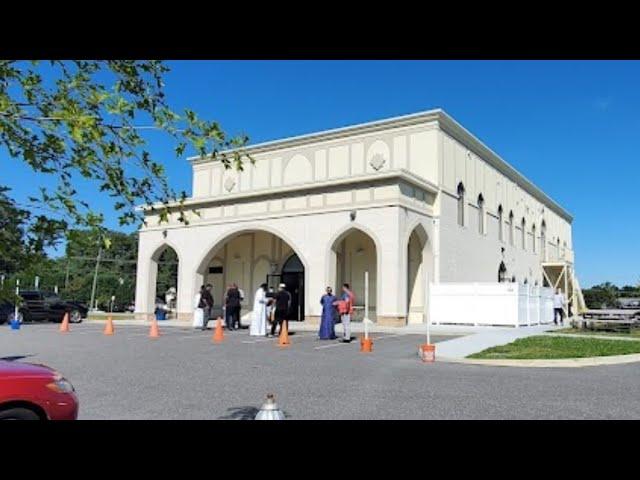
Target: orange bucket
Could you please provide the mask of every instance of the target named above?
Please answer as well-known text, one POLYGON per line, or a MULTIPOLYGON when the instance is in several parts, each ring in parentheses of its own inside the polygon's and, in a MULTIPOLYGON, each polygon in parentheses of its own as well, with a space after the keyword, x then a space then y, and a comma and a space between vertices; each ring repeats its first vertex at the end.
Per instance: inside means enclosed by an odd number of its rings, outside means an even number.
POLYGON ((361 347, 360 351, 363 352, 368 353, 372 352, 372 345, 373 343, 371 338, 365 338, 363 335, 361 338, 361 347))
POLYGON ((435 361, 435 345, 431 344, 421 344, 420 347, 420 356, 423 362, 431 363, 435 361))

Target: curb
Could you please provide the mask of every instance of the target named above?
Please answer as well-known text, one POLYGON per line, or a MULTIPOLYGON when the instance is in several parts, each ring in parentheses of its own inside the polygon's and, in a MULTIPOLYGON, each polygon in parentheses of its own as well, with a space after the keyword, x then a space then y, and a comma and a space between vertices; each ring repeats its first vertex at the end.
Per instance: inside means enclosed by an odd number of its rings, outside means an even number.
POLYGON ((465 358, 461 359, 455 358, 437 357, 437 361, 452 363, 458 363, 489 366, 519 367, 532 368, 575 368, 596 366, 626 364, 640 362, 640 354, 629 354, 625 355, 594 357, 559 359, 471 359, 465 358))

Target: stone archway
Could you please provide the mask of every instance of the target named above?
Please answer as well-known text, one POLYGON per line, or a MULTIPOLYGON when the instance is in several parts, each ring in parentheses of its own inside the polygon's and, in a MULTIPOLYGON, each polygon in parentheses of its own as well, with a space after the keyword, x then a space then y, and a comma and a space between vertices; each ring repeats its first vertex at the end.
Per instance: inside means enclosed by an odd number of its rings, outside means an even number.
POLYGON ((153 316, 157 300, 165 301, 170 308, 169 315, 174 316, 178 313, 177 294, 179 287, 179 264, 180 260, 177 249, 168 243, 163 243, 154 251, 149 260, 148 276, 146 287, 146 301, 147 315, 153 316))
POLYGON ((330 266, 329 271, 329 285, 333 287, 337 295, 341 294, 342 285, 347 282, 356 296, 354 317, 351 321, 360 321, 364 318, 365 292, 365 272, 368 272, 369 311, 368 316, 373 321, 377 320, 379 254, 376 242, 372 236, 363 229, 356 226, 347 229, 339 234, 331 244, 329 259, 330 266))
MULTIPOLYGON (((253 302, 255 291, 263 282, 275 287, 281 282, 285 262, 294 255, 301 267, 299 272, 302 276, 297 292, 291 291, 292 297, 295 293, 300 304, 301 320, 304 320, 306 277, 308 275, 304 259, 293 245, 276 232, 258 227, 240 229, 228 234, 216 242, 208 249, 198 265, 195 274, 195 287, 209 283, 213 285, 214 299, 214 312, 221 308, 226 290, 230 283, 236 283, 245 295, 242 305, 241 316, 243 327, 251 323, 253 302)), ((296 306, 295 317, 290 320, 297 320, 298 310, 296 306)))
POLYGON ((407 242, 407 324, 417 324, 424 323, 426 319, 428 299, 428 286, 429 278, 428 271, 429 265, 428 244, 429 246, 428 236, 424 227, 419 223, 412 229, 407 242))

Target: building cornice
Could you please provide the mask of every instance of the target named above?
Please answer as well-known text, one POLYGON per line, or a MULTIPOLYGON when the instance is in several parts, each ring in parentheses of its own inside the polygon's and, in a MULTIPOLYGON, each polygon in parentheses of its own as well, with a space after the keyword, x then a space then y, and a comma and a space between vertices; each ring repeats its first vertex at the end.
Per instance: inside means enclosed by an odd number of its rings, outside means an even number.
MULTIPOLYGON (((392 129, 413 126, 437 121, 440 129, 457 140, 531 195, 570 223, 573 219, 572 215, 525 177, 442 109, 433 109, 421 112, 334 129, 265 142, 246 147, 244 151, 250 155, 281 150, 319 142, 345 138, 392 129)), ((211 157, 192 156, 187 159, 194 165, 211 162, 211 157)), ((228 150, 220 153, 232 154, 233 150, 228 150)))
MULTIPOLYGON (((396 128, 413 126, 430 122, 438 119, 439 114, 444 113, 440 108, 426 111, 359 124, 333 129, 259 143, 248 146, 242 150, 250 155, 280 150, 318 142, 334 140, 396 128)), ((193 164, 211 162, 211 157, 192 156, 186 159, 193 164)), ((225 150, 219 154, 231 154, 234 150, 225 150)))
MULTIPOLYGON (((259 221, 266 221, 274 219, 293 217, 298 217, 310 215, 329 214, 339 212, 349 212, 360 209, 402 208, 430 218, 439 218, 431 207, 419 207, 401 198, 390 200, 376 200, 372 202, 358 202, 354 204, 330 207, 310 208, 303 208, 290 211, 272 212, 239 216, 233 216, 233 223, 243 223, 259 221)), ((151 226, 144 226, 140 229, 140 233, 168 230, 182 229, 185 225, 181 223, 164 223, 151 226)), ((228 224, 231 219, 223 217, 222 218, 198 220, 190 222, 189 227, 205 227, 213 225, 217 225, 228 224)))
MULTIPOLYGON (((405 169, 398 169, 370 174, 365 174, 348 177, 331 179, 318 182, 311 182, 295 185, 274 187, 263 189, 205 197, 201 197, 185 200, 183 207, 213 206, 217 204, 223 204, 239 200, 295 193, 310 192, 317 190, 326 191, 327 188, 346 185, 375 183, 386 180, 398 179, 404 181, 429 193, 436 195, 440 191, 436 185, 424 179, 405 169)), ((170 208, 179 206, 178 201, 166 205, 170 208)), ((160 203, 153 206, 156 210, 165 207, 160 203)), ((139 206, 137 210, 146 210, 145 206, 139 206)))

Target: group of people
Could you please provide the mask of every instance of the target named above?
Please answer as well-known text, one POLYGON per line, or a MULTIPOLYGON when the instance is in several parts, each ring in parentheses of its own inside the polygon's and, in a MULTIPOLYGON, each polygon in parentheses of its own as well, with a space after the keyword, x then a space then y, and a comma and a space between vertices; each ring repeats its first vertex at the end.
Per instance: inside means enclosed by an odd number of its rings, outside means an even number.
MULTIPOLYGON (((241 303, 244 299, 244 293, 235 282, 229 285, 224 298, 225 323, 228 330, 240 329, 242 327, 240 319, 241 303)), ((207 330, 208 323, 211 319, 214 304, 213 295, 211 294, 212 284, 202 285, 200 291, 195 295, 194 309, 194 318, 193 327, 207 330)))
MULTIPOLYGON (((291 305, 292 298, 284 283, 279 284, 277 293, 264 282, 256 291, 254 297, 253 316, 249 330, 250 336, 262 336, 271 337, 276 336, 277 327, 282 331, 282 324, 286 321, 291 305), (268 332, 268 324, 271 326, 268 332)), ((319 339, 324 340, 330 340, 338 338, 335 333, 335 325, 341 322, 343 326, 343 342, 351 342, 350 322, 354 311, 355 297, 348 283, 344 283, 339 297, 334 294, 331 287, 326 287, 326 293, 321 297, 322 313, 319 332, 319 339)), ((241 303, 244 299, 244 293, 238 287, 236 283, 231 283, 225 293, 224 302, 225 322, 227 330, 233 330, 242 328, 240 319, 241 303)), ((214 303, 211 283, 202 286, 195 298, 194 327, 206 330, 211 317, 214 303)))
POLYGON ((322 306, 322 313, 319 332, 319 338, 322 340, 329 340, 336 339, 335 328, 335 324, 341 322, 343 326, 343 342, 351 342, 351 332, 350 325, 355 303, 355 296, 348 283, 344 283, 342 287, 342 294, 338 297, 334 295, 331 287, 326 287, 326 293, 321 297, 320 302, 322 306))
MULTIPOLYGON (((285 284, 280 284, 277 293, 271 288, 267 289, 267 284, 263 283, 257 290, 254 297, 253 317, 250 328, 250 336, 274 336, 278 325, 282 330, 282 322, 285 321, 291 305, 291 295, 285 288, 285 284), (271 325, 269 334, 267 332, 267 322, 271 325)), ((224 298, 224 311, 225 323, 227 330, 231 331, 242 328, 240 317, 244 293, 235 282, 228 286, 224 298)), ((194 306, 194 316, 193 327, 206 330, 211 319, 214 303, 211 284, 203 285, 195 297, 194 306)))
POLYGON ((252 336, 262 336, 271 337, 275 336, 276 328, 279 326, 281 332, 283 322, 287 321, 287 315, 291 307, 292 296, 286 289, 286 285, 283 283, 279 284, 278 291, 274 292, 272 287, 267 290, 267 283, 262 283, 255 293, 254 300, 253 316, 249 334, 252 336), (267 323, 270 323, 270 330, 267 334, 267 323))

